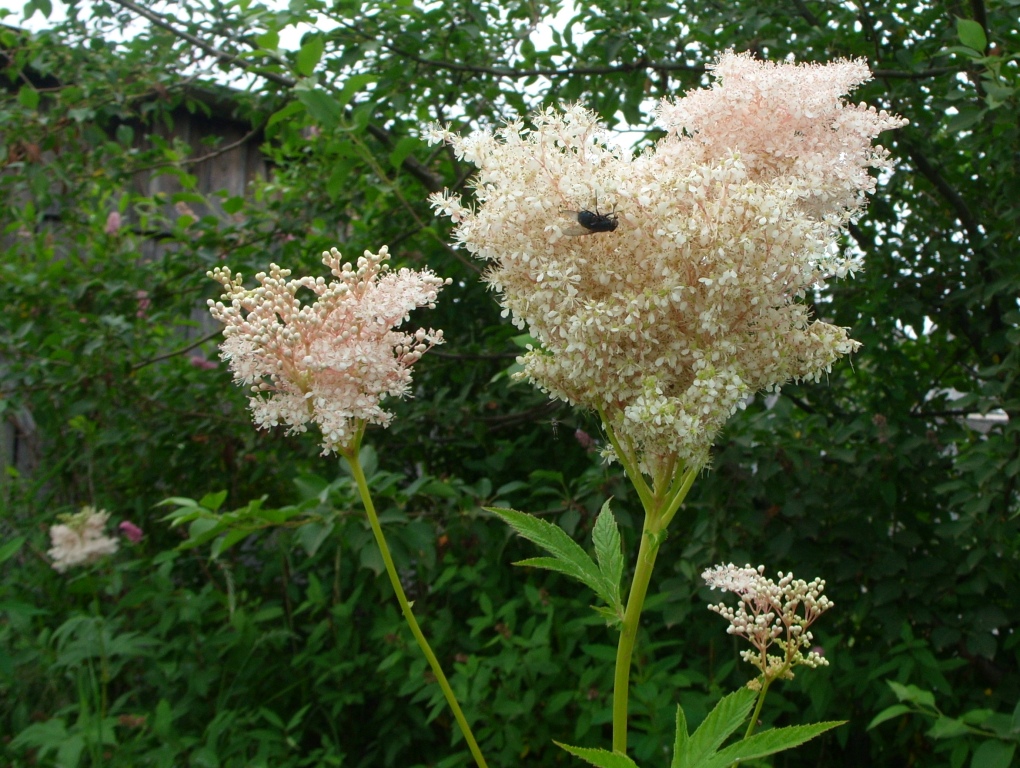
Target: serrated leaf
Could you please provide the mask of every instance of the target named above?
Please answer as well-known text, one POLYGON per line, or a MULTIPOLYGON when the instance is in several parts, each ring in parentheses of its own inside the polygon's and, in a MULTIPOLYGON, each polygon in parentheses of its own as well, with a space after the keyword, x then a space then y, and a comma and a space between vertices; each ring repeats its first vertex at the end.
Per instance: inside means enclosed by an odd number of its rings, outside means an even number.
POLYGON ((610 752, 602 749, 574 747, 553 741, 557 746, 599 768, 638 768, 635 762, 624 754, 617 752, 610 752))
POLYGON ((743 688, 722 698, 692 735, 688 741, 678 768, 705 768, 706 762, 730 735, 734 733, 747 719, 757 694, 749 689, 743 688))
POLYGON ((607 500, 601 510, 594 525, 592 535, 598 566, 605 582, 604 589, 613 599, 605 601, 622 614, 621 586, 624 564, 621 539, 617 523, 607 500))
POLYGON ((681 706, 678 703, 676 718, 676 728, 674 741, 673 758, 671 762, 670 768, 681 768, 681 761, 687 748, 687 744, 689 740, 689 735, 687 727, 686 718, 681 706))
POLYGON ((554 558, 534 558, 517 564, 545 568, 563 573, 587 585, 602 599, 608 604, 612 605, 611 595, 606 594, 601 573, 595 563, 585 551, 559 527, 535 517, 515 510, 507 509, 487 508, 488 511, 500 517, 520 535, 552 554, 554 558))
POLYGON ((973 20, 957 18, 957 34, 962 44, 972 49, 980 52, 984 51, 987 46, 987 37, 984 29, 981 24, 973 20))
POLYGON ((698 768, 727 768, 735 762, 759 758, 795 747, 833 728, 845 723, 847 721, 827 721, 808 725, 787 727, 774 729, 757 734, 721 750, 698 768))
POLYGON ((295 65, 299 74, 306 77, 311 76, 314 72, 324 52, 325 44, 323 36, 316 35, 312 37, 304 44, 300 48, 296 56, 295 65))

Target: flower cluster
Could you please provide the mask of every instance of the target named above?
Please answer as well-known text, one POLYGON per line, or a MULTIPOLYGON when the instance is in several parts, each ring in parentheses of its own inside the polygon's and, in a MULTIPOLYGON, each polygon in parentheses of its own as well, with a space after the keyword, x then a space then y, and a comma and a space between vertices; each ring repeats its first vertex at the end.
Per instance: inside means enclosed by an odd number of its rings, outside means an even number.
POLYGON ((255 423, 262 429, 287 424, 292 432, 305 432, 309 421, 321 428, 323 454, 346 448, 362 422, 387 426, 393 416, 381 408, 380 401, 384 396, 404 397, 411 384, 411 366, 428 350, 443 341, 442 331, 420 329, 411 334, 394 330, 417 307, 433 307, 439 291, 449 283, 428 270, 387 269, 388 249, 384 246, 377 255, 366 251, 355 267, 342 263, 339 250, 324 251, 322 260, 336 279, 327 283, 323 277, 287 280, 291 272, 272 264, 268 273, 257 273, 258 289, 244 289, 241 275, 233 276, 228 268, 217 268, 207 274, 224 286, 223 302, 208 301, 212 315, 226 326, 221 351, 238 383, 251 387, 250 405, 255 423), (303 305, 298 291, 314 294, 315 302, 303 305))
POLYGON ((825 66, 762 63, 730 52, 715 62, 715 86, 660 105, 656 117, 667 135, 640 155, 613 144, 592 113, 577 106, 535 114, 533 130, 515 121, 495 132, 482 131, 463 137, 433 126, 429 139, 448 142, 460 157, 478 165, 474 208, 448 192, 432 196, 433 205, 456 222, 455 239, 490 265, 486 278, 517 327, 526 327, 542 345, 522 357, 523 376, 558 399, 599 410, 618 436, 642 456, 642 467, 649 472, 676 457, 694 464, 705 464, 713 440, 725 421, 754 391, 775 389, 792 380, 817 380, 837 358, 858 348, 845 329, 813 319, 800 299, 831 276, 845 276, 860 268, 857 257, 840 255, 836 238, 875 185, 868 169, 889 167, 886 151, 870 144, 876 135, 905 121, 874 109, 844 104, 841 95, 870 76, 863 62, 844 61, 825 66), (614 219, 616 226, 590 227, 614 219))
POLYGON ((825 580, 815 579, 810 582, 794 579, 792 575, 780 572, 778 583, 763 576, 764 566, 754 568, 748 565, 742 568, 729 564, 716 566, 703 572, 702 577, 711 588, 734 593, 741 599, 735 609, 720 603, 708 607, 729 621, 728 633, 746 638, 755 649, 741 651, 741 657, 758 668, 767 682, 780 677, 793 678, 792 667, 799 665, 815 668, 829 663, 815 650, 803 651, 811 647, 813 636, 807 629, 819 616, 834 605, 822 593, 825 587, 825 580), (774 645, 780 654, 768 653, 774 645))
POLYGON ((61 573, 73 567, 93 563, 108 555, 114 554, 118 548, 118 541, 105 535, 105 528, 110 513, 86 505, 80 512, 73 514, 63 514, 58 516, 60 523, 51 527, 49 532, 52 546, 48 551, 49 557, 53 560, 52 567, 61 573))

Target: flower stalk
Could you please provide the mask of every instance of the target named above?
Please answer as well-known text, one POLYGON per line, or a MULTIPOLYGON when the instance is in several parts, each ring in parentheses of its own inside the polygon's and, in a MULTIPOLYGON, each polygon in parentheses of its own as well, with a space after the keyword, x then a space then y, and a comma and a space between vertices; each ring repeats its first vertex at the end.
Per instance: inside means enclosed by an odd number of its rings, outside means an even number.
POLYGON ((638 493, 644 507, 644 520, 636 565, 623 618, 615 663, 613 705, 613 751, 626 754, 630 675, 633 653, 648 588, 659 548, 666 536, 666 530, 690 490, 697 473, 697 467, 686 468, 682 463, 673 464, 672 474, 661 474, 656 478, 653 489, 649 487, 630 451, 622 448, 611 428, 607 426, 606 430, 619 458, 638 493))
POLYGON ((402 613, 419 647, 425 656, 434 675, 453 713, 478 768, 488 767, 471 729, 436 655, 431 648, 416 619, 402 586, 376 512, 367 481, 359 461, 360 444, 366 424, 362 421, 357 424, 354 437, 346 448, 339 451, 348 462, 384 563, 386 572, 397 598, 402 613))

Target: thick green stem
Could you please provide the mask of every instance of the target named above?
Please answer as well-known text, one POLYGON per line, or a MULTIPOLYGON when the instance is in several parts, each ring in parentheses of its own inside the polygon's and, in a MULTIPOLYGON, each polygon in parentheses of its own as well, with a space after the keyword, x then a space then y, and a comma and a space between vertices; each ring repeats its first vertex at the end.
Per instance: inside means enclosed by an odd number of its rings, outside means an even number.
POLYGON ((356 483, 371 527, 382 556, 389 579, 394 590, 403 615, 427 661, 452 711, 478 767, 488 767, 452 689, 443 671, 437 658, 429 645, 416 620, 403 589, 380 525, 369 490, 366 478, 358 460, 360 433, 353 442, 353 447, 343 452, 350 465, 356 483))
POLYGON ((646 512, 636 566, 622 624, 616 659, 613 704, 613 751, 626 754, 630 667, 641 614, 659 545, 660 531, 655 527, 656 521, 651 514, 646 512))
MULTIPOLYGON (((697 474, 697 468, 684 469, 683 464, 674 464, 655 480, 655 486, 649 494, 641 494, 645 512, 642 534, 636 566, 625 610, 618 647, 614 677, 613 720, 613 751, 626 754, 630 673, 631 663, 642 611, 659 547, 665 537, 666 528, 676 514, 689 491, 697 474)), ((625 466, 630 477, 632 468, 636 471, 637 463, 632 455, 628 455, 629 462, 625 466)), ((621 447, 614 441, 614 445, 619 455, 621 447)), ((644 486, 644 480, 638 472, 638 479, 644 486)), ((634 487, 640 487, 632 475, 634 487)))

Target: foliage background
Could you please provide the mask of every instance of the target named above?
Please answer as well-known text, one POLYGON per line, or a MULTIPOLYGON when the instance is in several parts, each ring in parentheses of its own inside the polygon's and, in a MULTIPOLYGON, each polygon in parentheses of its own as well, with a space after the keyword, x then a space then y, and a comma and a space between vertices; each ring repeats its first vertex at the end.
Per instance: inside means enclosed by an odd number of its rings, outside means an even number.
MULTIPOLYGON (((645 765, 665 764, 678 699, 696 722, 714 700, 748 678, 694 574, 714 562, 731 561, 826 578, 836 607, 816 628, 831 667, 802 675, 772 695, 765 717, 778 725, 848 717, 850 724, 775 761, 776 766, 996 765, 1014 736, 988 739, 913 714, 867 729, 870 719, 895 700, 886 679, 932 691, 942 712, 1012 711, 1020 698, 1017 639, 1020 281, 1019 1, 909 3, 734 2, 438 3, 294 0, 283 10, 251 2, 70 4, 68 21, 38 34, 2 29, 0 260, 0 401, 9 419, 35 424, 38 461, 26 472, 9 467, 2 485, 0 620, 0 747, 7 765, 467 766, 467 754, 402 624, 348 481, 335 461, 318 458, 314 438, 255 432, 225 369, 196 365, 194 354, 215 360, 215 331, 200 315, 215 290, 205 271, 223 261, 251 276, 271 262, 319 275, 318 253, 335 244, 350 258, 388 242, 399 262, 455 278, 423 324, 443 328, 450 342, 418 364, 415 399, 401 403, 392 429, 371 434, 373 481, 422 623, 448 667, 492 766, 568 764, 550 740, 607 746, 614 637, 556 575, 507 567, 532 552, 480 508, 500 503, 549 516, 585 540, 601 502, 610 495, 633 549, 635 506, 619 476, 574 436, 579 428, 598 439, 595 422, 508 381, 518 346, 466 255, 448 248, 448 223, 433 218, 425 196, 436 189, 463 187, 472 170, 419 140, 423 123, 439 119, 467 131, 558 101, 581 100, 639 145, 652 140, 649 105, 705 82, 705 64, 729 46, 771 59, 864 56, 877 76, 853 97, 909 117, 912 125, 883 139, 898 162, 846 242, 867 254, 867 272, 812 297, 817 314, 851 328, 865 348, 820 385, 789 388, 735 416, 660 558, 635 667, 633 756, 645 765), (247 127, 272 169, 242 197, 201 190, 189 157, 215 150, 160 139, 182 111, 228 116, 247 127), (61 577, 48 567, 46 530, 58 514, 88 502, 144 526, 147 538, 96 570, 61 577), (198 498, 223 490, 240 520, 265 528, 212 560, 206 547, 182 551, 155 504, 169 496, 198 498), (179 193, 146 195, 143 174, 172 177, 179 193), (106 231, 115 210, 123 226, 106 231)), ((50 13, 49 0, 33 0, 24 12, 50 13)))

